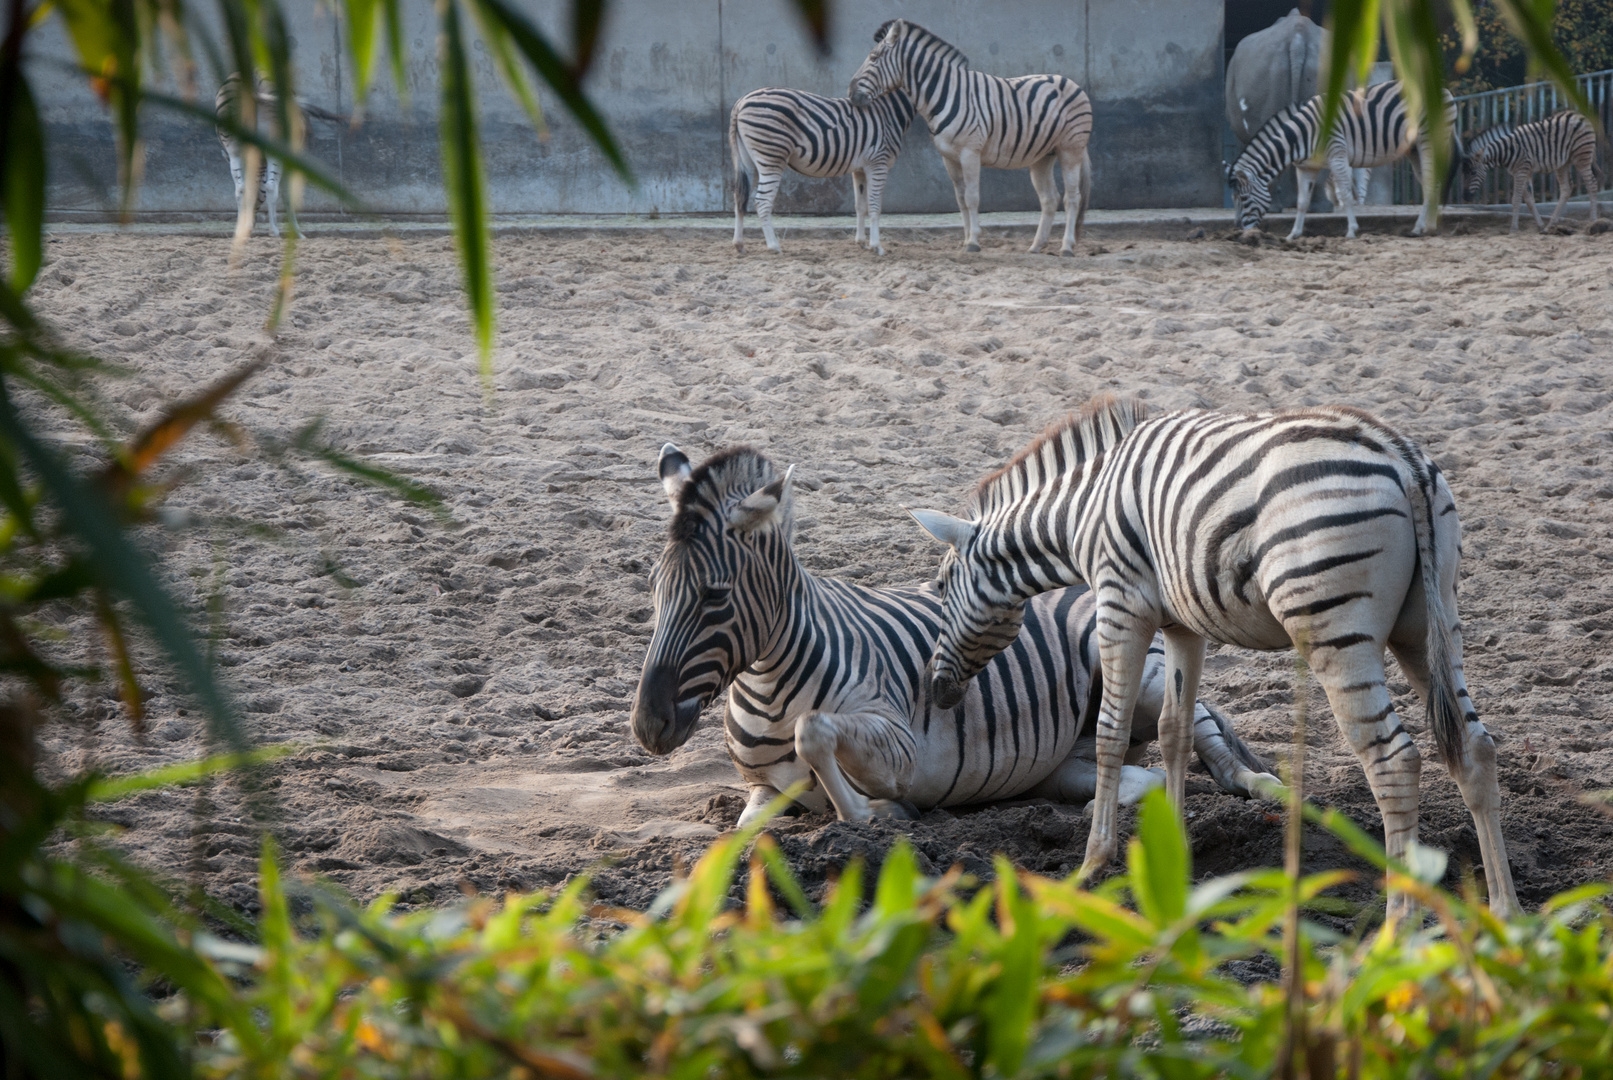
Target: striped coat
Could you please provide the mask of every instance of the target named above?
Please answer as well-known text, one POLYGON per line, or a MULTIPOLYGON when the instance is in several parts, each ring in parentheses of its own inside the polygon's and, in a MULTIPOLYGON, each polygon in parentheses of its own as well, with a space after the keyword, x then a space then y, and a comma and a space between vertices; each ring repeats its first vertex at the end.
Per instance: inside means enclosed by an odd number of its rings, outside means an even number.
MULTIPOLYGON (((1426 126, 1414 123, 1398 82, 1387 82, 1346 92, 1337 122, 1326 146, 1320 146, 1324 97, 1320 95, 1282 110, 1260 128, 1227 170, 1227 181, 1232 190, 1238 227, 1248 230, 1258 227, 1271 206, 1271 185, 1285 168, 1294 166, 1300 183, 1295 220, 1288 239, 1302 236, 1305 216, 1318 175, 1327 170, 1333 200, 1345 208, 1348 239, 1357 236, 1355 208, 1364 195, 1353 171, 1389 164, 1410 152, 1416 157, 1425 191, 1436 185, 1426 126)), ((1428 227, 1426 204, 1413 227, 1413 235, 1422 235, 1428 227)), ((1454 106, 1447 98, 1448 121, 1454 131, 1454 106)))
MULTIPOLYGON (((636 736, 651 752, 668 753, 687 739, 703 706, 727 688, 726 744, 752 795, 746 818, 798 780, 811 785, 803 801, 853 819, 1032 794, 1068 801, 1087 801, 1096 789, 1095 742, 1089 721, 1097 659, 1096 606, 1089 590, 1068 588, 1031 603, 1018 642, 985 670, 959 706, 942 709, 932 703, 924 670, 941 626, 941 605, 935 587, 872 589, 811 575, 797 562, 790 539, 791 489, 763 457, 746 449, 722 454, 695 469, 671 446, 663 450, 660 471, 676 508, 670 540, 652 576, 657 620, 632 718, 636 736)), ((1195 713, 1195 747, 1223 788, 1245 794, 1276 778, 1241 744, 1220 712, 1200 704, 1195 713)), ((1147 659, 1136 752, 1149 740, 1163 690, 1162 648, 1147 659)), ((1122 798, 1130 801, 1161 781, 1149 770, 1122 768, 1122 798)))
POLYGON ((769 250, 781 251, 772 226, 772 211, 782 177, 789 168, 812 178, 852 175, 857 219, 855 242, 864 243, 865 222, 868 230, 867 247, 884 255, 879 236, 879 219, 885 180, 901 149, 902 140, 913 116, 913 107, 904 95, 894 92, 859 107, 846 99, 828 98, 796 89, 758 89, 738 99, 731 112, 729 136, 733 175, 736 251, 744 253, 743 224, 745 205, 751 189, 750 172, 756 172, 755 203, 769 250))
POLYGON ((1537 227, 1544 231, 1557 223, 1571 193, 1571 172, 1576 170, 1589 195, 1591 222, 1598 220, 1597 192, 1600 184, 1595 165, 1596 135, 1592 122, 1577 112, 1566 110, 1515 128, 1496 127, 1477 134, 1468 144, 1464 161, 1469 199, 1478 199, 1486 172, 1493 168, 1509 176, 1512 184, 1512 232, 1517 231, 1521 199, 1526 199, 1537 227), (1554 173, 1560 197, 1548 223, 1542 224, 1534 200, 1531 177, 1538 172, 1554 173))
POLYGON ((1393 709, 1383 665, 1386 645, 1427 703, 1432 734, 1474 817, 1494 909, 1517 908, 1501 825, 1494 742, 1477 717, 1463 679, 1455 588, 1461 534, 1452 495, 1438 467, 1410 441, 1358 409, 1320 407, 1254 414, 1188 410, 1150 418, 1141 403, 1102 397, 1048 432, 977 488, 969 520, 928 511, 914 512, 922 526, 950 546, 942 566, 945 621, 933 659, 934 698, 943 705, 959 700, 964 686, 1016 632, 1027 598, 1086 581, 1096 594, 1103 690, 1098 722, 1099 791, 1086 860, 1090 872, 1115 855, 1115 792, 1147 649, 1156 631, 1164 630, 1167 683, 1159 730, 1170 792, 1181 804, 1191 717, 1206 640, 1263 650, 1297 647, 1327 695, 1337 722, 1363 765, 1383 817, 1389 854, 1403 856, 1416 838, 1420 753, 1393 709))
POLYGON ((965 229, 965 251, 979 251, 979 171, 982 166, 1004 169, 1029 169, 1042 211, 1040 225, 1029 251, 1038 252, 1049 237, 1058 197, 1053 171, 1056 163, 1063 167, 1066 228, 1061 254, 1072 255, 1090 190, 1090 164, 1086 151, 1093 126, 1090 97, 1079 85, 1062 75, 1045 74, 1006 79, 973 70, 962 52, 916 24, 899 19, 885 23, 875 34, 876 46, 851 80, 851 101, 863 104, 896 89, 907 93, 926 122, 953 182, 965 229))

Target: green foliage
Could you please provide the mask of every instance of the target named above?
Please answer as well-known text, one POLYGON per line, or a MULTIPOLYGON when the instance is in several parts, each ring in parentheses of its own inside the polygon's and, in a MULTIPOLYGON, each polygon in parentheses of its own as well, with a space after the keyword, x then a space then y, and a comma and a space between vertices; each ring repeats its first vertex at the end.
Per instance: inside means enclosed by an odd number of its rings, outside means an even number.
MULTIPOLYGON (((384 899, 364 909, 281 879, 272 843, 264 849, 259 939, 252 945, 211 944, 191 971, 154 948, 177 992, 161 1006, 173 1055, 192 1045, 199 1076, 490 1077, 936 1077, 1259 1076, 1274 1072, 1288 1006, 1276 984, 1237 982, 1227 961, 1278 952, 1291 883, 1276 870, 1194 884, 1182 826, 1161 792, 1146 802, 1125 873, 1095 890, 998 867, 997 881, 982 888, 956 873, 926 879, 905 844, 887 854, 867 906, 861 865, 849 865, 819 911, 811 908, 759 826, 722 838, 644 914, 590 906, 581 878, 557 892, 475 899, 453 910, 395 914, 384 899), (749 865, 742 905, 730 899, 748 847, 749 865), (307 919, 292 918, 296 893, 314 902, 307 919)), ((1356 1076, 1601 1075, 1613 1049, 1613 926, 1603 885, 1574 890, 1510 925, 1493 920, 1478 897, 1450 895, 1391 866, 1392 883, 1415 894, 1432 921, 1352 940, 1300 923, 1308 1059, 1356 1076)), ((121 1032, 104 1038, 116 1072, 145 1052, 121 1032)), ((1335 872, 1301 880, 1297 895, 1307 900, 1347 876, 1335 872)), ((143 935, 166 944, 175 933, 159 926, 143 935)))
MULTIPOLYGON (((1467 72, 1451 85, 1454 93, 1465 94, 1520 85, 1534 77, 1526 48, 1509 30, 1502 9, 1488 0, 1481 0, 1474 8, 1478 42, 1467 72)), ((1550 36, 1572 70, 1579 73, 1613 69, 1613 0, 1559 0, 1550 24, 1550 36)), ((1453 61, 1461 52, 1455 33, 1447 33, 1443 41, 1447 56, 1453 61)))

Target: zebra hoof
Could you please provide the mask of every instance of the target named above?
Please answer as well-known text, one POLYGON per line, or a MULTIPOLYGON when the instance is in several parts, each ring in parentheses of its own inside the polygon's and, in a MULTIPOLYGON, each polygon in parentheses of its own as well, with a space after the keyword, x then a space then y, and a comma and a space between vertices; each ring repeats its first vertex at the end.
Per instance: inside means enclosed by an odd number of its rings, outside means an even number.
POLYGON ((1073 248, 1065 248, 1060 251, 1060 257, 1074 257, 1076 253, 1073 248))
POLYGON ((967 243, 964 248, 965 253, 977 253, 981 251, 981 246, 977 243, 967 243))

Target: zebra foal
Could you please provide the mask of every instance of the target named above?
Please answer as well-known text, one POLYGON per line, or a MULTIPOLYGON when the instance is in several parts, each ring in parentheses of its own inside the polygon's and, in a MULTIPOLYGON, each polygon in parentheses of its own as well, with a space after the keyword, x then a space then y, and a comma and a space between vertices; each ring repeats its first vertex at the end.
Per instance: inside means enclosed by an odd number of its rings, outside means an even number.
POLYGON ((1468 198, 1478 199, 1487 170, 1493 168, 1506 172, 1512 183, 1512 233, 1517 231, 1521 199, 1526 199, 1538 229, 1545 231, 1557 223, 1571 192, 1571 172, 1576 170, 1589 195, 1591 222, 1598 220, 1597 192, 1600 184, 1595 166, 1596 134, 1592 123, 1578 112, 1566 110, 1516 128, 1496 127, 1477 134, 1468 144, 1464 161, 1468 198), (1535 172, 1553 172, 1558 184, 1558 202, 1548 222, 1542 226, 1530 181, 1535 172))
MULTIPOLYGON (((1158 728, 1170 795, 1181 805, 1187 743, 1206 639, 1261 650, 1297 648, 1326 692, 1339 727, 1361 762, 1383 818, 1388 853, 1403 858, 1418 835, 1419 749, 1395 714, 1385 679, 1386 644, 1427 705, 1435 741, 1475 821, 1493 911, 1518 911, 1501 825, 1495 746, 1472 707, 1463 676, 1455 591, 1461 533, 1451 492, 1438 467, 1413 443, 1359 409, 1323 407, 1252 413, 1186 410, 1149 418, 1142 403, 1103 396, 1049 430, 975 490, 970 519, 917 510, 913 515, 932 536, 950 545, 942 563, 945 620, 933 657, 933 695, 941 706, 959 701, 969 681, 1015 634, 1027 600, 1046 590, 1090 582, 1096 597, 1103 698, 1097 721, 1098 789, 1084 870, 1097 870, 1116 855, 1117 781, 1148 643, 1163 629, 1168 680, 1158 728)), ((1390 911, 1408 912, 1406 897, 1395 896, 1390 911)))
POLYGON ((791 89, 769 88, 753 91, 737 100, 730 115, 729 137, 733 171, 736 252, 744 252, 743 222, 752 169, 756 172, 755 203, 768 249, 781 252, 770 217, 783 174, 788 168, 813 178, 852 175, 857 219, 855 241, 862 245, 866 219, 869 249, 884 255, 879 236, 879 218, 886 175, 899 154, 904 135, 913 117, 913 107, 905 96, 896 92, 863 105, 791 89))
POLYGON ((1006 79, 973 70, 962 52, 928 31, 903 19, 886 22, 875 34, 876 45, 851 80, 851 101, 862 105, 897 89, 905 91, 926 121, 952 181, 964 226, 966 251, 979 252, 979 171, 982 166, 1004 169, 1028 169, 1041 206, 1041 222, 1029 252, 1038 252, 1048 239, 1059 196, 1053 173, 1055 162, 1063 166, 1066 226, 1061 255, 1073 255, 1090 193, 1090 162, 1086 151, 1092 128, 1092 107, 1086 91, 1063 75, 1034 75, 1006 79))
MULTIPOLYGON (((1271 206, 1271 185, 1287 166, 1294 165, 1299 183, 1295 219, 1288 238, 1296 239, 1303 234, 1305 216, 1317 178, 1325 169, 1329 174, 1330 196, 1346 210, 1348 239, 1357 237, 1356 205, 1365 199, 1365 176, 1354 171, 1391 163, 1409 152, 1415 156, 1425 191, 1432 190, 1436 182, 1425 124, 1414 124, 1398 82, 1387 82, 1345 92, 1338 119, 1326 147, 1320 145, 1324 97, 1319 95, 1279 112, 1260 129, 1227 170, 1227 182, 1233 191, 1236 222, 1241 230, 1257 229, 1271 206)), ((1426 202, 1413 226, 1413 235, 1422 236, 1428 227, 1426 202)), ((1446 105, 1448 123, 1454 132, 1455 109, 1447 94, 1446 105)))
MULTIPOLYGON (((631 717, 635 736, 651 753, 668 754, 689 739, 703 706, 728 688, 724 722, 727 748, 751 794, 741 824, 749 821, 780 791, 801 780, 810 785, 801 801, 817 810, 829 806, 844 820, 1030 794, 1066 801, 1088 801, 1096 789, 1095 742, 1088 721, 1095 696, 1096 608, 1091 592, 1075 588, 1047 594, 1028 605, 1023 635, 991 664, 957 707, 934 707, 923 671, 940 629, 941 608, 934 587, 871 589, 809 574, 793 554, 791 480, 757 452, 742 447, 718 454, 697 468, 668 443, 657 469, 674 510, 667 544, 652 573, 656 622, 631 717)), ((1200 703, 1193 714, 1193 745, 1221 787, 1252 795, 1277 781, 1236 736, 1222 713, 1200 703)), ((1143 664, 1141 698, 1128 761, 1145 749, 1164 689, 1162 650, 1153 649, 1143 664)), ((1121 765, 1117 798, 1130 803, 1159 783, 1155 771, 1121 765)))

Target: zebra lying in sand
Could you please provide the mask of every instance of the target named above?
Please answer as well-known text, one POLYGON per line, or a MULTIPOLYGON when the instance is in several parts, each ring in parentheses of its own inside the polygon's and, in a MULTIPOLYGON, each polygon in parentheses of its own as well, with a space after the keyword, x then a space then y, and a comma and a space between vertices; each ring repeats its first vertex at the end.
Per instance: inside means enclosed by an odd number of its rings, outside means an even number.
MULTIPOLYGON (((275 237, 279 236, 277 209, 282 167, 280 160, 264 155, 260 160, 254 217, 254 226, 257 212, 266 210, 269 227, 275 237)), ((216 133, 228 162, 234 185, 235 202, 238 212, 242 209, 245 196, 244 144, 222 127, 216 127, 216 133)), ((238 73, 231 73, 215 95, 215 115, 239 124, 243 123, 241 94, 244 80, 238 73)), ((269 130, 275 138, 284 141, 284 133, 280 132, 274 108, 278 100, 269 81, 259 78, 253 99, 257 107, 268 106, 269 130)), ((347 118, 312 105, 296 98, 294 107, 306 116, 330 122, 347 122, 347 118)), ((298 237, 303 236, 292 211, 289 224, 298 237)))
MULTIPOLYGON (((1051 593, 1030 604, 1023 635, 986 670, 957 708, 938 708, 930 702, 925 667, 940 627, 941 603, 933 586, 875 589, 810 575, 792 552, 792 480, 755 451, 743 448, 722 452, 696 468, 670 443, 662 450, 658 471, 675 511, 664 552, 652 572, 656 620, 632 714, 634 735, 651 753, 668 754, 689 739, 704 705, 729 688, 724 722, 728 749, 751 793, 741 824, 750 820, 780 791, 801 780, 811 785, 801 802, 850 820, 1021 796, 1082 803, 1095 792, 1093 706, 1100 699, 1093 594, 1078 588, 1051 593)), ((1199 703, 1194 716, 1194 748, 1221 787, 1237 794, 1257 794, 1277 781, 1215 708, 1199 703)), ((1146 747, 1165 687, 1157 638, 1127 759, 1134 762, 1146 747)), ((1122 801, 1133 802, 1162 781, 1157 772, 1125 764, 1121 771, 1122 801)))
POLYGON ((830 98, 794 89, 764 88, 742 96, 731 110, 729 137, 733 171, 735 222, 734 247, 742 255, 744 208, 751 189, 750 170, 756 171, 755 200, 768 249, 781 252, 772 224, 772 210, 783 175, 789 168, 812 178, 852 175, 857 219, 855 242, 863 244, 866 218, 869 249, 884 255, 879 235, 879 219, 886 176, 897 157, 914 111, 906 96, 893 92, 860 107, 842 98, 830 98))
MULTIPOLYGON (((1016 638, 1029 601, 1048 590, 1090 582, 1099 611, 1098 647, 1105 676, 1097 726, 1099 783, 1084 870, 1097 871, 1118 853, 1117 812, 1121 760, 1129 747, 1133 710, 1160 629, 1165 631, 1166 700, 1157 723, 1170 794, 1180 807, 1205 640, 1260 650, 1297 649, 1326 694, 1343 736, 1358 755, 1383 818, 1388 855, 1406 859, 1418 834, 1420 752, 1395 712, 1385 676, 1385 646, 1427 705, 1433 738, 1474 819, 1492 911, 1507 915, 1519 910, 1502 832, 1495 743, 1477 716, 1464 681, 1456 590, 1461 531, 1451 491, 1438 467, 1412 442, 1357 408, 1317 407, 1248 414, 1191 409, 1150 417, 1143 403, 1104 395, 1045 433, 976 489, 969 520, 927 510, 912 513, 930 534, 950 546, 942 561, 945 620, 932 660, 932 694, 941 705, 957 704, 970 680, 1016 638)), ((1392 915, 1408 912, 1410 901, 1398 893, 1389 900, 1392 915)))

